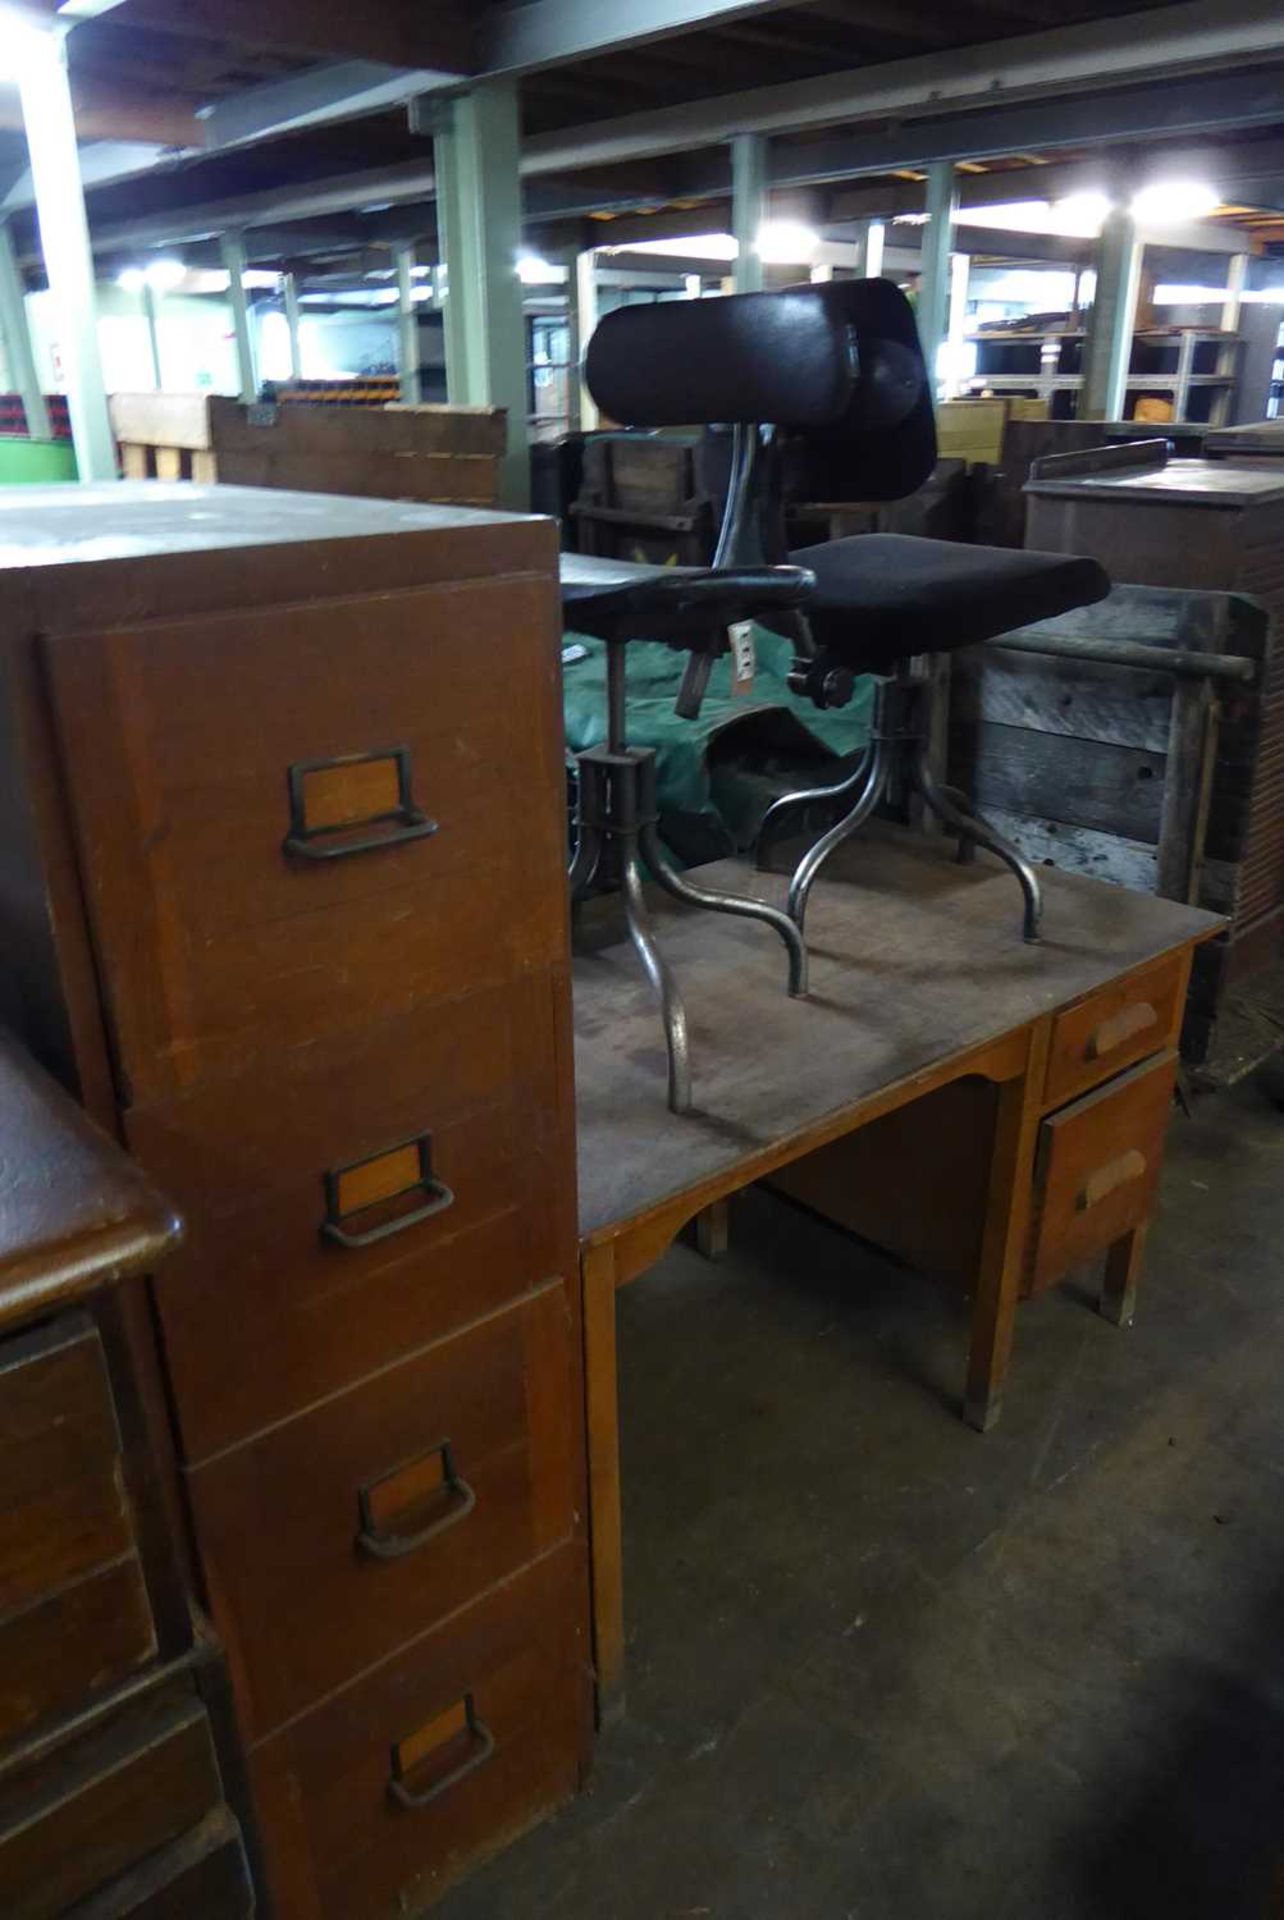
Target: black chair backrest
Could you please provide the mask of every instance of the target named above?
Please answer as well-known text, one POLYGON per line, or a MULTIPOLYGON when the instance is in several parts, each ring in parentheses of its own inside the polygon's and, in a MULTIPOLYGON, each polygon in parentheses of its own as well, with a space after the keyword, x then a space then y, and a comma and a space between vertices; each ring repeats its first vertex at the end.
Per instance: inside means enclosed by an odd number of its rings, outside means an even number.
POLYGON ((908 497, 928 478, 937 460, 934 415, 929 382, 910 303, 891 281, 873 279, 828 282, 769 292, 692 301, 676 300, 617 308, 604 317, 591 339, 585 362, 585 381, 602 412, 623 424, 648 428, 692 424, 773 425, 782 454, 785 498, 814 501, 884 501, 908 497))
MULTIPOLYGON (((786 500, 821 502, 878 502, 905 499, 927 481, 936 465, 937 447, 932 394, 912 308, 898 287, 884 279, 834 281, 798 291, 817 299, 831 319, 845 326, 855 344, 856 375, 846 409, 839 421, 784 435, 783 490, 786 500)), ((777 298, 795 297, 791 289, 777 298)))
POLYGON ((777 293, 758 293, 695 301, 677 300, 619 307, 603 317, 588 346, 584 372, 589 391, 601 411, 623 425, 649 427, 707 424, 773 424, 808 430, 836 427, 851 402, 856 378, 852 336, 845 315, 809 287, 777 293))

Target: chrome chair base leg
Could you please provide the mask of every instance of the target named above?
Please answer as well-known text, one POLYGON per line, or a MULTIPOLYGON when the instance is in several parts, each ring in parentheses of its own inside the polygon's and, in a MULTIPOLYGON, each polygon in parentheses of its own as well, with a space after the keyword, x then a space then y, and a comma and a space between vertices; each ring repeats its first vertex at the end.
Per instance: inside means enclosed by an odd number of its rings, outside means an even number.
POLYGON ((782 831, 782 824, 793 811, 811 805, 834 804, 856 796, 863 791, 867 780, 874 747, 872 737, 854 771, 842 781, 829 786, 798 790, 782 795, 767 808, 759 825, 755 848, 755 862, 759 869, 766 868, 769 843, 782 831))
POLYGON ((621 882, 630 939, 660 1005, 668 1060, 668 1105, 675 1114, 688 1113, 694 1104, 687 1018, 677 985, 657 943, 643 894, 641 863, 670 895, 686 904, 760 921, 778 933, 788 952, 790 995, 801 996, 807 992, 807 956, 801 930, 787 913, 758 900, 708 889, 691 880, 674 867, 659 837, 654 749, 603 746, 578 755, 579 780, 575 849, 569 872, 573 900, 582 897, 604 868, 621 882))
POLYGON ((912 758, 911 777, 924 804, 958 838, 960 859, 965 858, 964 848, 984 847, 1005 863, 1018 879, 1023 895, 1023 940, 1028 943, 1039 942, 1042 911, 1041 887, 1035 870, 1020 852, 985 822, 956 790, 943 787, 936 779, 928 763, 925 748, 921 743, 912 758))
POLYGON ((822 868, 834 851, 853 835, 873 813, 886 794, 892 770, 891 741, 881 730, 871 742, 871 753, 865 768, 865 777, 853 807, 819 839, 800 860, 791 880, 786 910, 801 932, 804 926, 807 905, 811 889, 822 868))
POLYGON ((764 816, 763 828, 779 809, 857 794, 850 811, 823 834, 799 861, 790 884, 786 910, 801 931, 811 890, 829 857, 865 823, 888 794, 894 778, 908 782, 929 810, 956 836, 960 863, 974 859, 976 846, 983 846, 1006 864, 1017 878, 1023 893, 1023 939, 1037 942, 1043 905, 1037 873, 1021 854, 978 815, 968 796, 938 781, 931 769, 925 727, 926 686, 907 665, 878 687, 869 752, 854 776, 836 787, 783 796, 764 816))
POLYGON ((666 1043, 668 1067, 668 1107, 674 1114, 689 1114, 693 1101, 688 1029, 685 1008, 671 972, 656 942, 645 904, 636 847, 628 848, 623 859, 622 884, 630 938, 660 1005, 666 1043))
POLYGON ((773 928, 782 939, 788 952, 789 972, 788 993, 793 997, 805 996, 808 985, 807 952, 800 928, 789 914, 767 904, 745 897, 708 889, 692 881, 672 865, 654 825, 642 827, 640 839, 643 857, 656 882, 673 897, 689 905, 759 921, 773 928))

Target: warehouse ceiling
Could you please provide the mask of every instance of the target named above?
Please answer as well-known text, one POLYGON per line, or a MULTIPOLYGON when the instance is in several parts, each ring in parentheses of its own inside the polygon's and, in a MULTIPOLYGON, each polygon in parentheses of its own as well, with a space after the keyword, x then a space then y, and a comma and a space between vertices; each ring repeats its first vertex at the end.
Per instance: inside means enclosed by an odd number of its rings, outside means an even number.
MULTIPOLYGON (((1090 167, 1104 155, 1122 175, 1193 154, 1264 248, 1284 241, 1284 32, 1253 59, 1198 45, 1169 84, 1146 75, 1146 48, 1201 15, 1218 23, 1272 12, 1247 0, 1175 7, 1164 0, 992 0, 816 0, 802 7, 736 0, 369 0, 71 0, 28 0, 34 11, 71 15, 69 54, 96 249, 109 255, 159 245, 193 250, 227 227, 244 228, 255 260, 345 252, 406 237, 434 244, 431 121, 412 126, 409 100, 448 94, 481 70, 520 74, 527 220, 544 246, 634 241, 641 220, 676 226, 722 214, 729 185, 729 155, 713 111, 781 101, 799 115, 771 140, 773 187, 824 222, 920 206, 923 164, 939 154, 965 154, 964 199, 1036 194, 1035 169, 1090 167), (985 80, 1008 60, 1076 43, 1098 47, 1099 81, 1048 101, 985 80), (869 102, 908 100, 846 120, 842 104, 818 111, 818 94, 840 82, 869 102), (994 92, 953 107, 956 74, 994 92)), ((0 177, 21 254, 38 258, 16 98, 0 88, 0 177)))

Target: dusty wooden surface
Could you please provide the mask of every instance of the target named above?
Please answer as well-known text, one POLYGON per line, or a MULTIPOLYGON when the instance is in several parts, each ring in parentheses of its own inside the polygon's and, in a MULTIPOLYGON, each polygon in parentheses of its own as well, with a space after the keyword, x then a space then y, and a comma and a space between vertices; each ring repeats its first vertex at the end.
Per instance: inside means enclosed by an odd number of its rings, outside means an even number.
MULTIPOLYGON (((1012 878, 987 856, 960 868, 949 841, 883 836, 861 839, 817 886, 808 919, 812 987, 807 1001, 789 1001, 781 946, 769 930, 719 915, 653 902, 657 931, 686 1001, 691 1030, 696 1111, 680 1119, 665 1103, 665 1056, 659 1015, 611 900, 587 915, 576 940, 575 995, 581 1237, 599 1234, 695 1187, 771 1142, 787 1139, 938 1063, 1012 1031, 1221 924, 1206 912, 1047 869, 1044 941, 1030 948, 1019 938, 1019 897, 1012 878)), ((701 880, 783 902, 785 880, 728 862, 701 871, 701 880)))

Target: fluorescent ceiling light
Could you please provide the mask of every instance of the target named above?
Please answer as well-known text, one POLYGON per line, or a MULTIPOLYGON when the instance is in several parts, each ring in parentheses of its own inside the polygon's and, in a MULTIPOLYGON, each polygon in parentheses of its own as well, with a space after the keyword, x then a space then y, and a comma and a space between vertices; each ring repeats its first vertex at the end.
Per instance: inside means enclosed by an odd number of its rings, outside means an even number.
POLYGON ((524 286, 559 284, 563 276, 561 270, 540 256, 528 252, 518 253, 516 265, 518 277, 524 286))
POLYGON ((1099 236, 1107 214, 1112 210, 1112 202, 1105 192, 1087 190, 1069 195, 1053 203, 1051 211, 1054 231, 1067 236, 1092 238, 1099 236))
POLYGON ((697 235, 643 241, 627 246, 603 247, 601 251, 612 255, 622 253, 659 257, 670 257, 707 260, 713 262, 734 262, 738 254, 738 244, 730 233, 706 233, 697 235))
POLYGON ((1229 297, 1227 287, 1212 287, 1187 283, 1162 283, 1153 288, 1152 303, 1156 305, 1223 305, 1229 297))
POLYGON ((1140 189, 1131 202, 1131 212, 1140 225, 1152 227, 1170 225, 1199 219, 1213 212, 1221 202, 1221 196, 1216 189, 1206 183, 1188 180, 1156 181, 1140 189))
POLYGON ((765 264, 800 265, 809 263, 820 250, 821 237, 817 231, 801 222, 790 220, 772 220, 764 223, 759 229, 754 248, 765 264))

